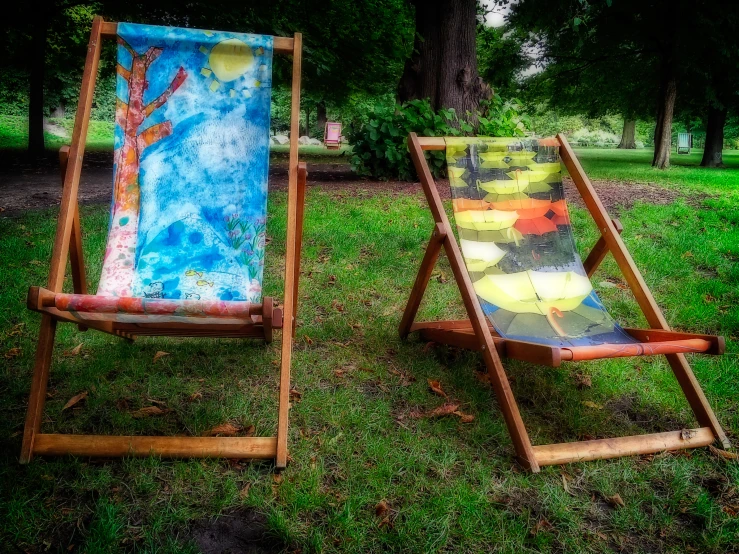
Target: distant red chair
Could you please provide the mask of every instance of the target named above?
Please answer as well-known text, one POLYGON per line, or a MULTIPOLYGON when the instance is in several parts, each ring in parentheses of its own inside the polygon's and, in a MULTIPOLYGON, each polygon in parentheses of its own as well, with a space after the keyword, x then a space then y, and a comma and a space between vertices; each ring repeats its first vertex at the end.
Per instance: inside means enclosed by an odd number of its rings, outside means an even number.
POLYGON ((325 127, 324 138, 324 144, 327 149, 339 149, 341 144, 341 123, 333 122, 327 122, 325 127))

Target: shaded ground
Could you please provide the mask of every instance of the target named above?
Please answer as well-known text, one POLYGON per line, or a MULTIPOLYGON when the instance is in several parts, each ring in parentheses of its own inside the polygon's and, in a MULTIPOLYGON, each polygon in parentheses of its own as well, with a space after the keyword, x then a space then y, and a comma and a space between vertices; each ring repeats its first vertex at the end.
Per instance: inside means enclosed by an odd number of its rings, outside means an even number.
MULTIPOLYGON (((15 216, 26 210, 50 207, 60 202, 61 190, 58 162, 54 156, 32 162, 13 152, 0 152, 0 211, 5 218, 15 216)), ((416 183, 403 181, 373 181, 355 175, 346 163, 315 163, 309 162, 309 186, 319 186, 325 190, 361 192, 366 196, 378 193, 421 194, 420 186, 416 183)), ((641 184, 611 180, 597 180, 592 182, 606 208, 615 213, 621 208, 629 209, 638 201, 664 206, 673 202, 682 195, 676 189, 667 189, 655 184, 641 184)), ((81 204, 105 204, 110 201, 112 174, 112 158, 110 153, 91 152, 86 154, 80 183, 79 200, 81 204)), ((276 190, 284 190, 287 185, 287 161, 281 156, 272 162, 270 170, 270 187, 276 190)), ((564 183, 570 200, 576 205, 583 205, 570 178, 565 178, 564 183)), ((446 181, 442 180, 439 187, 442 198, 449 198, 449 190, 446 181)))

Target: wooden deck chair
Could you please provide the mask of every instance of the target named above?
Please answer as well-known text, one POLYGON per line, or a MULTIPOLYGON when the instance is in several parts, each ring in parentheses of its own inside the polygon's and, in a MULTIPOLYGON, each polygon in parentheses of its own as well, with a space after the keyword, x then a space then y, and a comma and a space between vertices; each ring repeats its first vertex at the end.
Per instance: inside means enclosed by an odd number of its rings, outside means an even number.
POLYGON ((98 16, 93 21, 71 146, 61 149, 63 192, 47 288, 30 287, 27 307, 42 314, 41 325, 20 459, 25 464, 35 455, 213 457, 274 459, 278 468, 286 465, 291 354, 297 304, 306 166, 297 161, 302 39, 300 33, 290 38, 105 22, 98 16), (283 329, 282 341, 277 435, 272 437, 159 437, 44 434, 40 429, 57 324, 61 320, 132 340, 139 335, 159 336, 260 338, 271 342, 274 329, 283 329), (102 39, 116 39, 118 46, 117 87, 113 198, 107 247, 97 294, 88 294, 83 259, 77 196, 102 39), (271 85, 273 53, 291 55, 293 60, 284 305, 279 309, 272 298, 261 297, 265 243, 271 85), (71 261, 74 295, 62 292, 68 255, 71 261))
POLYGON ((401 338, 417 330, 423 339, 481 351, 517 455, 523 466, 537 473, 539 466, 647 453, 708 445, 717 439, 727 448, 729 444, 683 353, 722 354, 724 347, 723 337, 672 332, 619 235, 622 226, 610 218, 564 136, 546 139, 424 138, 411 134, 407 143, 436 224, 400 324, 401 338), (647 435, 538 446, 532 446, 500 359, 506 357, 556 367, 562 362, 658 354, 665 355, 701 427, 647 435), (609 250, 613 255, 652 329, 622 329, 609 315, 594 292, 589 279, 609 250), (469 319, 456 321, 413 322, 441 248, 448 256, 469 319), (560 156, 602 235, 583 264, 576 253, 560 176, 560 156), (459 240, 455 237, 424 155, 424 150, 445 150, 459 240))
POLYGON ((327 122, 325 127, 324 138, 324 144, 327 149, 339 149, 341 144, 341 123, 333 122, 327 122))

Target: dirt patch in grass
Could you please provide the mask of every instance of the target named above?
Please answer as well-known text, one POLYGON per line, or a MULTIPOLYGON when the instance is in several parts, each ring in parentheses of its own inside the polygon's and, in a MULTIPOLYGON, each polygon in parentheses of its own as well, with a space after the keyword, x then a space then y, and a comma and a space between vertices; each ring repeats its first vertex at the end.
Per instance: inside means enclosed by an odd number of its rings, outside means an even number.
MULTIPOLYGON (((13 217, 27 210, 47 208, 59 204, 61 196, 61 183, 57 158, 53 156, 34 159, 29 159, 15 152, 0 152, 0 217, 13 217)), ((404 181, 372 181, 354 174, 347 163, 313 163, 309 162, 308 185, 340 195, 347 194, 363 197, 371 197, 377 194, 416 195, 423 201, 423 193, 419 183, 404 181)), ((654 184, 641 184, 618 181, 593 181, 593 185, 608 211, 616 213, 621 209, 630 209, 637 201, 659 205, 670 204, 680 197, 692 204, 700 204, 708 195, 693 195, 688 197, 673 189, 667 189, 654 184)), ((112 172, 112 154, 104 152, 90 152, 85 155, 78 196, 80 204, 108 204, 111 198, 112 172)), ((287 189, 288 177, 287 164, 282 156, 272 160, 270 171, 270 190, 283 191, 287 189)), ((564 183, 568 197, 573 204, 582 207, 582 202, 572 181, 565 176, 564 183)), ((450 199, 450 189, 446 180, 440 179, 438 185, 442 199, 450 199)))
POLYGON ((284 551, 285 545, 269 534, 265 516, 252 509, 241 509, 215 518, 195 521, 190 531, 190 536, 193 541, 204 554, 242 553, 247 554, 265 554, 284 551))

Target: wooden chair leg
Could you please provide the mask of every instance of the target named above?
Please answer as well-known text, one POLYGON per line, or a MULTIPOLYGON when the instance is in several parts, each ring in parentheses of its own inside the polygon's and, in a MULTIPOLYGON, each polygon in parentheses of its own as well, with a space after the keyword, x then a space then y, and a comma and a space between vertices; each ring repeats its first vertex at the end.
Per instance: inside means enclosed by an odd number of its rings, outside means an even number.
POLYGON ((724 448, 730 448, 731 444, 716 417, 691 368, 683 354, 671 354, 666 356, 675 376, 683 391, 700 425, 711 429, 716 439, 721 443, 724 448))
POLYGON ((20 463, 25 464, 30 462, 33 456, 33 450, 34 440, 40 429, 46 394, 49 374, 52 358, 57 322, 48 315, 44 315, 42 318, 34 365, 31 387, 23 436, 23 440, 20 458, 20 463))
POLYGON ((307 177, 307 168, 305 163, 301 162, 298 166, 297 191, 296 240, 296 259, 294 269, 294 285, 292 330, 293 338, 295 338, 298 303, 300 268, 304 217, 305 197, 305 193, 307 177))
MULTIPOLYGON (((74 294, 87 294, 87 288, 83 254, 79 209, 77 202, 75 204, 70 239, 69 252, 74 294)), ((60 148, 59 152, 59 156, 62 184, 63 187, 68 164, 70 147, 65 145, 60 148)), ((78 325, 79 331, 85 331, 89 328, 84 325, 78 325)))
MULTIPOLYGON (((591 250, 585 261, 582 263, 588 277, 592 277, 595 272, 605 257, 609 250, 607 245, 605 239, 601 236, 591 250)), ((618 219, 613 219, 612 221, 615 228, 618 233, 621 234, 624 228, 618 219)))
POLYGON ((412 290, 399 326, 399 334, 402 339, 407 338, 413 323, 440 252, 446 238, 446 234, 443 224, 437 223, 431 237, 427 247, 412 290))

